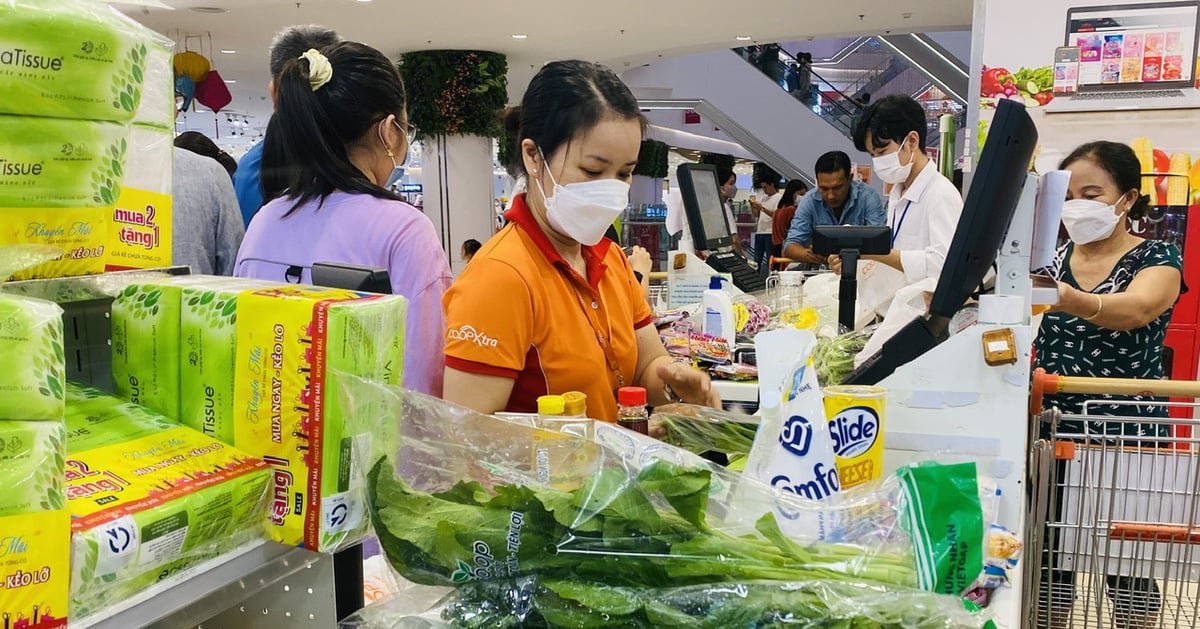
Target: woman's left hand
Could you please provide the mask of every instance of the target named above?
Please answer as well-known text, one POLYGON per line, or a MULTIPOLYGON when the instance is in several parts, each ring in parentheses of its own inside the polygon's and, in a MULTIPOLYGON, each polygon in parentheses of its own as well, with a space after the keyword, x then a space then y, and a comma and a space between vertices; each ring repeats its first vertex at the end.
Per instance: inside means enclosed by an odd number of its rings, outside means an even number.
POLYGON ((634 271, 641 273, 643 277, 647 277, 651 271, 653 264, 653 259, 645 248, 638 246, 634 246, 629 256, 630 265, 634 271))
POLYGON ((710 378, 707 374, 682 363, 671 363, 657 367, 657 374, 664 384, 670 387, 683 402, 719 409, 721 408, 721 398, 712 387, 710 378))

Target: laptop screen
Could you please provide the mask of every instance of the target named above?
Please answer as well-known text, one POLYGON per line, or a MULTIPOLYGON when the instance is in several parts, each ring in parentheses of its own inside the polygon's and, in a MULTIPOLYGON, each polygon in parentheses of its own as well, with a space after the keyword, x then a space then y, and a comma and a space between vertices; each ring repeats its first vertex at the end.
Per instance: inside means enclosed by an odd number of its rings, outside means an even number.
POLYGON ((1072 8, 1068 13, 1066 45, 1078 47, 1080 51, 1079 84, 1081 90, 1127 89, 1138 87, 1182 87, 1192 85, 1196 68, 1197 25, 1200 18, 1200 3, 1195 2, 1072 8))

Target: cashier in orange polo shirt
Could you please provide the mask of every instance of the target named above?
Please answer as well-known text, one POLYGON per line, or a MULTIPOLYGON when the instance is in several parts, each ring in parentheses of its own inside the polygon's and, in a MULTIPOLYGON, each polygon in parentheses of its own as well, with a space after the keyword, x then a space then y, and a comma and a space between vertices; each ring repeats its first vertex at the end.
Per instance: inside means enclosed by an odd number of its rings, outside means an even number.
POLYGON ((692 403, 720 406, 707 375, 670 359, 653 324, 653 316, 624 253, 603 234, 628 204, 629 182, 637 159, 644 122, 632 93, 609 68, 583 61, 561 61, 544 65, 531 82, 520 107, 510 110, 505 124, 519 140, 518 169, 529 175, 528 193, 517 196, 506 216, 510 224, 485 244, 443 299, 448 321, 444 399, 484 412, 535 412, 538 396, 577 390, 588 394, 588 416, 612 422, 617 414, 615 391, 622 386, 645 386, 652 406, 679 399, 692 403))

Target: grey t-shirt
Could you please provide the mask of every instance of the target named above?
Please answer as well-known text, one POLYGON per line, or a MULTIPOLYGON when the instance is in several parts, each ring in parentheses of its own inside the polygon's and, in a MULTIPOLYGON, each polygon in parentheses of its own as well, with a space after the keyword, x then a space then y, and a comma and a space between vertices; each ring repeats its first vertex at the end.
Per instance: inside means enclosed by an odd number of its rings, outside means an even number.
POLYGON ((172 189, 173 201, 172 219, 173 229, 173 264, 190 266, 194 274, 231 275, 245 230, 236 194, 229 174, 216 160, 176 147, 174 153, 172 189))

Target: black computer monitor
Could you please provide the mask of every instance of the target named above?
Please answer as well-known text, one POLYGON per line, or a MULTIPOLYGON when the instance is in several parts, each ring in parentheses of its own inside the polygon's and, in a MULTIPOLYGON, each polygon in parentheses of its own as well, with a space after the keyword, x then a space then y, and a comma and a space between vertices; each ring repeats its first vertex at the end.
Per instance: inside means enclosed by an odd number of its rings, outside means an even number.
POLYGON ((716 169, 712 164, 680 164, 677 169, 677 178, 684 209, 696 249, 704 251, 715 251, 733 245, 733 226, 729 226, 720 191, 721 182, 717 180, 716 169))
POLYGON ((895 369, 915 359, 947 338, 949 321, 981 284, 994 263, 1018 204, 1038 137, 1036 128, 1024 106, 1012 100, 1004 99, 997 102, 996 111, 969 190, 934 293, 929 314, 915 319, 885 343, 879 351, 852 373, 846 382, 852 384, 875 384, 893 373, 895 369))

